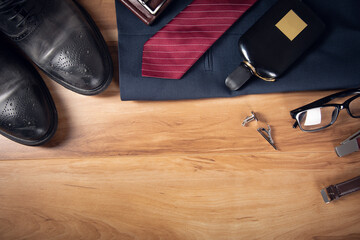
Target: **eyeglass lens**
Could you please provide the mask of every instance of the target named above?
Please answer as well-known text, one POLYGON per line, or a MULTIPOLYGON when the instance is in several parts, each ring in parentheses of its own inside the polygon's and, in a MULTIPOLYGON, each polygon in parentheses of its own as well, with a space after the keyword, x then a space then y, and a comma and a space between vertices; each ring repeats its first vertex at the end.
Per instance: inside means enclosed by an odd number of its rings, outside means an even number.
POLYGON ((360 96, 356 98, 351 101, 349 105, 349 110, 354 117, 360 117, 360 96))
POLYGON ((297 119, 300 126, 304 131, 310 131, 319 130, 328 126, 332 124, 336 119, 338 114, 338 110, 336 107, 332 106, 323 106, 325 107, 321 107, 309 109, 301 112, 297 115, 297 119))

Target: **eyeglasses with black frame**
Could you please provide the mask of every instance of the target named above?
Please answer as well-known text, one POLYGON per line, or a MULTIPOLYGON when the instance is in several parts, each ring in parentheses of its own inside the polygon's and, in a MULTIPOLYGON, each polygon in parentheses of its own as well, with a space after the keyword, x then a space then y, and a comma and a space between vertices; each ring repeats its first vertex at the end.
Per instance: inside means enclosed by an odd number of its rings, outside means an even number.
POLYGON ((290 112, 291 117, 297 121, 293 124, 293 128, 299 126, 302 131, 309 132, 313 132, 321 130, 326 128, 332 125, 336 121, 340 111, 343 109, 346 109, 349 115, 353 118, 360 118, 360 88, 355 88, 336 93, 320 99, 311 103, 291 111, 290 112), (347 97, 352 95, 356 95, 348 99, 342 104, 326 104, 329 102, 337 98, 342 98, 347 97))

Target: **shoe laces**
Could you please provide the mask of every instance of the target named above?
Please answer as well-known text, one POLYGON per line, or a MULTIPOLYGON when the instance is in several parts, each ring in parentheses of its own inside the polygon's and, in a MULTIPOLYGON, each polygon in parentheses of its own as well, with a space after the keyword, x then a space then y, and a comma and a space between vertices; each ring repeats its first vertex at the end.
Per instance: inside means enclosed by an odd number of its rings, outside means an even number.
POLYGON ((19 27, 31 16, 32 8, 29 10, 25 10, 24 4, 25 4, 27 0, 5 0, 1 2, 0 3, 0 14, 8 14, 11 16, 7 19, 9 20, 13 20, 20 16, 23 16, 20 20, 16 25, 16 27, 19 27))

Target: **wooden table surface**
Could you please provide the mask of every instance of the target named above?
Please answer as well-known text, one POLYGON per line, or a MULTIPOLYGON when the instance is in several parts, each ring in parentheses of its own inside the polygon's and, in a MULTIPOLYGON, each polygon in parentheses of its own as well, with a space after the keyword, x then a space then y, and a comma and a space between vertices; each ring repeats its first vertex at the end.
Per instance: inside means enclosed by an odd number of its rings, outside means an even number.
MULTIPOLYGON (((360 192, 325 205, 319 192, 322 188, 360 175, 360 152, 341 158, 336 156, 334 148, 343 140, 359 129, 359 120, 348 117, 343 111, 334 126, 317 133, 305 133, 292 128, 292 120, 289 115, 290 110, 332 93, 331 91, 254 95, 243 96, 229 99, 216 99, 154 102, 120 102, 117 71, 109 88, 99 96, 82 96, 69 91, 44 77, 55 101, 59 114, 59 126, 53 141, 42 147, 27 147, 12 142, 0 135, 0 239, 221 239, 314 239, 319 240, 360 239, 360 192), (274 139, 280 151, 275 151, 256 131, 257 123, 253 122, 246 127, 241 126, 242 120, 254 110, 261 119, 272 126, 274 139)), ((116 67, 117 49, 117 37, 114 0, 81 0, 101 29, 109 45, 116 67)))

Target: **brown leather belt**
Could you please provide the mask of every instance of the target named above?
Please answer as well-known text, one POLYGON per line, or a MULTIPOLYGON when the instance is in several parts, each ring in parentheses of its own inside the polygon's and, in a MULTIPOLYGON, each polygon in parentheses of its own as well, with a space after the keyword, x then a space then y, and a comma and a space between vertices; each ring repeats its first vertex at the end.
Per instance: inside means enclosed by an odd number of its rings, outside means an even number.
POLYGON ((119 0, 129 9, 140 19, 145 23, 148 25, 152 24, 155 19, 160 15, 169 4, 172 0, 119 0))
POLYGON ((328 186, 327 188, 321 190, 321 194, 326 204, 334 200, 341 198, 341 197, 346 195, 357 191, 360 190, 360 176, 354 178, 344 182, 333 185, 328 186))

